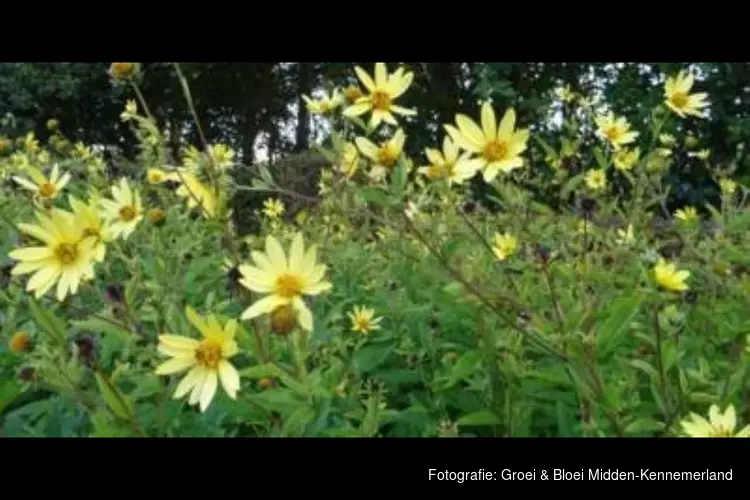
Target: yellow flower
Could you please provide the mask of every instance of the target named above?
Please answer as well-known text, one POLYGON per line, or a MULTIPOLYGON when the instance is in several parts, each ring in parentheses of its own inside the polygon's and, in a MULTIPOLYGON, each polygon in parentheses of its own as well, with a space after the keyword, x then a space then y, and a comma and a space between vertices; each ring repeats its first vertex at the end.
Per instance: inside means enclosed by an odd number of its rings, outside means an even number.
POLYGON ((89 158, 93 154, 90 148, 83 143, 79 141, 74 146, 73 156, 84 160, 89 158))
POLYGON ((659 140, 661 144, 667 147, 672 147, 676 144, 676 140, 674 136, 673 135, 664 133, 659 135, 659 140))
POLYGON ((730 179, 724 178, 719 181, 720 188, 722 193, 727 196, 730 196, 734 194, 737 188, 737 183, 730 179))
POLYGON ((682 209, 678 209, 674 214, 676 218, 689 223, 695 222, 699 218, 696 208, 689 206, 682 209))
POLYGON ((382 178, 387 172, 393 168, 402 153, 406 137, 402 129, 398 129, 391 139, 377 146, 368 139, 364 137, 356 137, 355 143, 364 156, 368 158, 373 162, 372 169, 372 174, 374 178, 382 178))
POLYGON ((341 154, 339 156, 339 160, 336 166, 336 170, 350 179, 357 171, 359 166, 359 152, 356 146, 350 142, 346 142, 343 146, 341 154))
POLYGON ((87 205, 71 195, 69 201, 74 214, 78 222, 83 228, 83 232, 86 237, 91 237, 95 259, 100 262, 104 260, 106 249, 106 244, 114 239, 113 234, 108 225, 106 225, 97 208, 97 200, 90 202, 87 205))
POLYGON ((231 168, 233 164, 235 153, 229 146, 222 144, 217 144, 208 146, 208 156, 212 159, 214 168, 223 171, 231 168))
POLYGON ((523 160, 520 155, 526 150, 529 133, 527 129, 515 131, 516 114, 513 108, 507 109, 499 125, 496 125, 496 117, 493 107, 489 102, 485 102, 481 109, 481 127, 467 116, 462 114, 456 115, 457 129, 451 125, 444 126, 455 143, 464 150, 478 154, 482 161, 483 176, 486 182, 491 182, 501 172, 508 173, 515 169, 523 166, 523 160))
POLYGON ((198 170, 199 165, 201 156, 201 152, 193 145, 189 145, 186 149, 182 158, 182 163, 187 171, 194 172, 198 170))
POLYGON ((342 103, 342 97, 338 89, 335 89, 331 95, 325 93, 322 98, 317 100, 313 100, 309 96, 305 95, 302 96, 307 108, 311 113, 325 115, 329 114, 342 103))
POLYGON ((39 152, 40 146, 39 148, 39 143, 35 136, 33 132, 29 132, 22 140, 22 144, 24 149, 28 152, 33 154, 39 152))
POLYGON ((616 241, 619 245, 627 245, 631 244, 635 242, 634 233, 632 224, 628 224, 628 225, 626 230, 620 229, 617 230, 618 239, 617 237, 616 241))
POLYGON ((264 207, 263 212, 266 216, 272 219, 278 218, 280 216, 284 213, 285 207, 282 201, 278 199, 266 199, 263 204, 264 207))
POLYGON ((443 152, 429 148, 425 149, 425 153, 430 163, 428 166, 419 167, 417 171, 432 180, 447 179, 449 184, 460 184, 473 177, 482 167, 483 161, 479 159, 470 159, 471 153, 465 153, 459 157, 460 150, 450 138, 446 136, 443 142, 443 152))
POLYGON ((703 149, 697 152, 689 152, 688 155, 690 157, 695 157, 702 160, 707 160, 710 156, 710 150, 708 149, 703 149))
POLYGON ((29 167, 25 170, 34 182, 33 183, 28 180, 18 176, 13 177, 18 184, 34 193, 34 199, 38 201, 41 200, 47 201, 55 198, 71 179, 70 173, 66 173, 61 176, 59 168, 56 163, 51 172, 49 179, 44 176, 40 170, 34 167, 29 167))
POLYGON ((61 301, 69 294, 76 294, 81 281, 93 278, 94 274, 93 264, 95 255, 93 239, 86 237, 84 225, 71 213, 57 209, 52 209, 47 214, 37 213, 38 225, 19 224, 19 230, 39 240, 45 245, 17 249, 9 253, 10 258, 20 261, 13 269, 12 275, 35 273, 27 283, 27 291, 35 291, 35 297, 39 298, 45 294, 57 283, 56 297, 61 301))
POLYGON ((664 91, 666 105, 674 112, 682 118, 691 115, 699 117, 703 116, 702 109, 710 105, 706 101, 707 97, 707 93, 703 93, 689 94, 694 82, 694 76, 683 69, 676 77, 668 77, 665 82, 664 91))
POLYGON ((110 225, 110 229, 114 238, 120 237, 127 238, 135 229, 138 224, 144 217, 144 212, 139 192, 131 188, 126 178, 121 178, 119 186, 115 185, 111 188, 113 199, 102 199, 100 202, 104 217, 110 225))
POLYGON ((181 197, 186 199, 189 208, 192 209, 200 205, 202 214, 206 217, 212 217, 216 214, 217 197, 216 192, 199 181, 195 175, 191 173, 181 173, 182 185, 177 189, 176 194, 181 197))
POLYGON ((610 142, 615 150, 619 150, 622 146, 634 142, 640 133, 630 130, 630 126, 625 117, 617 117, 611 112, 606 115, 602 116, 596 118, 596 123, 598 127, 598 133, 610 142))
POLYGON ((598 190, 606 188, 607 180, 606 175, 603 169, 596 169, 588 172, 585 177, 585 180, 588 187, 593 190, 598 190))
POLYGON ((639 159, 640 155, 640 149, 636 147, 635 149, 629 150, 625 149, 617 151, 614 156, 614 162, 615 168, 622 171, 626 171, 630 170, 635 166, 639 159))
POLYGON ((251 319, 263 314, 271 312, 280 306, 291 305, 302 328, 309 331, 313 329, 313 315, 303 299, 303 295, 317 295, 330 289, 332 284, 323 280, 327 266, 316 262, 317 249, 314 245, 305 252, 302 234, 297 232, 292 241, 288 258, 279 242, 272 236, 266 236, 265 253, 254 251, 250 254, 255 265, 239 265, 239 270, 243 277, 239 282, 251 291, 266 295, 244 311, 241 319, 251 319))
POLYGON ((13 353, 18 354, 28 351, 32 344, 30 337, 28 333, 23 331, 19 331, 14 334, 11 338, 9 342, 9 348, 13 353))
POLYGON ((518 238, 507 232, 502 235, 496 233, 494 236, 492 248, 495 255, 498 260, 504 260, 515 254, 518 248, 518 238))
POLYGON ((351 312, 347 312, 352 324, 351 330, 363 333, 369 333, 380 328, 379 322, 383 319, 379 317, 376 318, 374 309, 363 307, 365 306, 355 306, 351 312))
POLYGON ((125 107, 124 111, 121 113, 120 117, 122 121, 129 121, 137 115, 138 110, 136 102, 133 100, 128 100, 125 107))
POLYGON ((722 415, 718 405, 711 405, 709 412, 709 421, 701 416, 691 412, 689 418, 683 420, 681 423, 683 430, 688 437, 709 437, 713 438, 720 437, 750 437, 750 425, 746 425, 743 429, 736 433, 737 422, 736 413, 734 407, 730 404, 722 415))
POLYGON ((654 275, 656 280, 659 285, 669 290, 676 291, 683 291, 689 288, 685 282, 690 275, 690 272, 686 270, 682 270, 678 271, 673 263, 668 263, 661 257, 654 268, 654 275))
POLYGON ((349 117, 356 117, 372 111, 370 126, 374 128, 384 121, 392 126, 399 126, 393 114, 394 113, 404 116, 415 116, 417 111, 404 108, 393 103, 396 99, 406 92, 413 80, 413 72, 405 73, 401 67, 389 76, 385 63, 375 63, 374 81, 360 66, 355 68, 358 77, 369 94, 359 98, 355 103, 344 110, 343 115, 349 117))
POLYGON ((159 375, 169 375, 190 370, 177 386, 173 398, 178 399, 190 393, 188 404, 193 405, 199 404, 200 409, 203 413, 211 403, 216 393, 219 381, 229 397, 235 399, 240 387, 240 377, 236 369, 229 361, 239 350, 235 338, 237 324, 236 320, 230 320, 222 327, 215 315, 211 315, 204 319, 190 307, 186 306, 186 317, 195 328, 199 330, 203 337, 199 340, 184 336, 169 334, 163 334, 159 336, 158 352, 173 358, 157 366, 155 373, 159 375))

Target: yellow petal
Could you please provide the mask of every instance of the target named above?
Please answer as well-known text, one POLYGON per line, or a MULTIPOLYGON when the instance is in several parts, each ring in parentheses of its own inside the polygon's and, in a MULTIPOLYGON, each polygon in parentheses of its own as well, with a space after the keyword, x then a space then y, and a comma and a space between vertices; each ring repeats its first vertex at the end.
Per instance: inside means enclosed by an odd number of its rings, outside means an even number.
POLYGON ((307 331, 313 331, 313 318, 312 313, 303 300, 297 297, 293 302, 293 307, 297 314, 297 318, 301 327, 307 331))
POLYGON ((498 128, 497 135, 498 139, 509 139, 513 132, 515 126, 516 116, 515 110, 513 108, 509 108, 505 113, 502 119, 498 128))
POLYGON ((240 318, 244 320, 254 318, 263 314, 269 313, 277 307, 288 303, 288 300, 276 295, 269 295, 257 301, 245 310, 240 318))
POLYGON ((199 342, 196 340, 188 337, 176 335, 168 334, 160 335, 158 339, 160 343, 164 344, 165 346, 180 349, 189 349, 194 350, 199 346, 199 342))
POLYGON ((220 381, 225 391, 232 399, 236 399, 236 394, 240 387, 240 379, 239 374, 232 364, 225 360, 221 360, 218 366, 220 381))
POLYGON ((461 134, 466 140, 479 149, 483 148, 487 141, 483 134, 482 129, 466 115, 458 114, 456 117, 456 122, 461 133, 461 134))
POLYGON ((195 365, 195 360, 192 358, 184 358, 180 357, 171 359, 159 365, 156 369, 155 373, 158 375, 168 375, 180 372, 185 370, 195 365))
POLYGON ((192 307, 186 305, 185 313, 187 318, 192 325, 197 329, 205 336, 209 330, 208 326, 192 307))
POLYGON ((272 267, 272 271, 276 274, 281 274, 287 271, 287 261, 285 253, 278 240, 274 237, 269 235, 266 239, 266 243, 265 248, 268 259, 272 267))
POLYGON ((356 73, 363 85, 369 92, 373 92, 375 88, 375 84, 371 78, 361 67, 357 66, 355 69, 356 73))
POLYGON ((216 371, 209 370, 204 381, 200 397, 200 410, 204 413, 212 401, 216 393, 218 382, 218 376, 216 371))
POLYGON ((195 365, 180 382, 177 387, 173 396, 175 400, 181 398, 192 390, 198 380, 205 376, 203 366, 195 365))
POLYGON ((481 111, 481 120, 482 128, 485 137, 490 139, 495 137, 497 134, 496 122, 495 113, 492 106, 489 102, 485 102, 482 106, 481 111))
POLYGON ((388 76, 387 69, 385 63, 380 62, 375 64, 375 86, 379 88, 385 87, 388 82, 388 76))
POLYGON ((7 255, 16 260, 28 261, 48 259, 54 255, 52 250, 48 247, 28 247, 26 248, 18 249, 11 252, 7 255))

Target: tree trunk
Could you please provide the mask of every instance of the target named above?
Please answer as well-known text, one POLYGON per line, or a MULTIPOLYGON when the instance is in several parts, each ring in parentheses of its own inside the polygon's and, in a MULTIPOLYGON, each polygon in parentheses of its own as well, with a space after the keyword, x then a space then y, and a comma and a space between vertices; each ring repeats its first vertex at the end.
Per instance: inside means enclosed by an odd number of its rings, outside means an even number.
POLYGON ((314 71, 313 63, 303 62, 298 64, 298 121, 296 129, 295 148, 295 152, 300 152, 309 149, 310 123, 310 115, 302 98, 302 95, 310 95, 313 87, 314 71))

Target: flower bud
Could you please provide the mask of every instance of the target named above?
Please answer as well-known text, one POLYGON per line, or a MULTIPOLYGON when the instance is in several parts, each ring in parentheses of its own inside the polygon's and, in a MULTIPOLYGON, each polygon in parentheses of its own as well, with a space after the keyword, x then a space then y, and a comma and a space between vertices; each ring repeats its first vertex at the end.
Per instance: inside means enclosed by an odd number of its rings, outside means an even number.
POLYGON ((12 140, 9 139, 5 137, 0 137, 0 154, 7 152, 12 148, 13 144, 12 140))
POLYGON ((52 131, 56 131, 59 127, 59 121, 56 119, 49 119, 46 124, 48 130, 52 131))
POLYGON ((19 331, 14 334, 11 338, 9 342, 9 347, 12 352, 16 354, 20 354, 27 351, 31 349, 32 343, 30 337, 28 333, 23 331, 19 331))
POLYGON ((165 211, 159 208, 150 209, 147 215, 148 220, 155 226, 158 227, 164 226, 166 219, 166 215, 165 211))
POLYGON ((109 71, 111 76, 116 79, 123 79, 128 78, 134 75, 137 69, 137 63, 127 62, 120 62, 118 63, 112 63, 109 71))
POLYGON ((296 317, 294 311, 290 305, 283 305, 276 308, 270 315, 271 329, 274 333, 284 336, 289 334, 294 328, 296 324, 296 317))
POLYGON ((34 367, 30 365, 24 365, 19 371, 17 376, 19 381, 24 382, 33 382, 36 378, 36 371, 34 367))

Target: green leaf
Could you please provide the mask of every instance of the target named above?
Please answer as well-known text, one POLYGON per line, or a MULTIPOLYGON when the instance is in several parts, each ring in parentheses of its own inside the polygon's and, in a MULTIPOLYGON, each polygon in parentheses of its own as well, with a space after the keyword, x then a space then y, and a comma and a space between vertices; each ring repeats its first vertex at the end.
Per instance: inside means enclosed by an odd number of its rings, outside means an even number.
POLYGON ((14 402, 17 397, 23 392, 22 386, 14 378, 8 378, 0 383, 0 415, 2 415, 3 411, 14 402))
POLYGON ((379 188, 366 188, 361 191, 362 196, 367 203, 372 203, 376 205, 385 206, 389 205, 390 201, 387 193, 379 188))
POLYGON ((452 368, 450 375, 442 389, 445 389, 453 386, 463 379, 467 378, 474 373, 481 360, 481 353, 475 349, 464 353, 456 362, 452 368))
POLYGON ((132 418, 133 410, 126 398, 104 375, 97 371, 95 375, 98 387, 107 406, 117 417, 128 420, 132 418))
POLYGON ((595 147, 597 148, 594 148, 594 154, 597 162, 599 166, 603 170, 607 168, 607 162, 605 158, 603 153, 599 147, 595 147))
POLYGON ((646 418, 642 418, 634 421, 629 424, 625 428, 625 432, 627 435, 640 434, 646 434, 651 433, 662 430, 664 426, 664 424, 651 419, 646 418))
POLYGON ((635 359, 636 360, 631 360, 627 363, 636 368, 637 368, 645 373, 649 376, 651 380, 657 380, 659 376, 655 368, 651 365, 643 360, 635 359))
POLYGON ((619 299, 606 308, 605 315, 606 319, 596 328, 596 335, 599 352, 602 357, 607 357, 622 344, 631 322, 635 318, 644 299, 643 295, 634 295, 626 298, 619 299))
POLYGON ((50 311, 39 303, 36 299, 29 297, 29 309, 37 324, 48 334, 52 341, 64 347, 66 340, 65 332, 66 330, 65 324, 61 319, 57 317, 50 311))
POLYGON ((296 380, 277 365, 270 363, 262 365, 258 365, 244 369, 240 371, 241 376, 254 379, 267 378, 276 378, 280 380, 282 384, 300 394, 308 394, 310 391, 306 386, 296 380))
POLYGON ((564 200, 568 198, 571 192, 577 188, 580 183, 584 180, 586 173, 584 172, 570 178, 560 190, 560 198, 564 200))
POLYGON ((545 141, 540 137, 536 136, 535 137, 536 141, 538 142, 540 146, 544 148, 545 152, 550 156, 556 157, 557 155, 557 151, 553 148, 545 141))
POLYGON ((456 421, 459 426, 491 426, 498 425, 502 422, 495 414, 488 410, 483 410, 465 415, 461 417, 456 421))
POLYGON ((284 419, 282 435, 287 437, 294 436, 301 436, 304 432, 305 426, 309 424, 314 420, 316 411, 312 407, 305 405, 296 409, 284 419))
POLYGON ((107 334, 112 336, 123 342, 128 342, 134 339, 132 332, 125 328, 123 325, 117 324, 115 320, 109 321, 100 318, 92 317, 88 319, 72 322, 73 326, 82 330, 107 334))
POLYGON ((363 347, 356 352, 355 353, 352 360, 352 364, 356 372, 360 375, 371 371, 376 368, 384 362, 394 349, 393 344, 388 344, 384 345, 370 345, 363 347))

